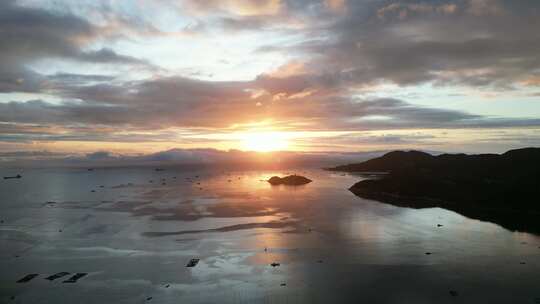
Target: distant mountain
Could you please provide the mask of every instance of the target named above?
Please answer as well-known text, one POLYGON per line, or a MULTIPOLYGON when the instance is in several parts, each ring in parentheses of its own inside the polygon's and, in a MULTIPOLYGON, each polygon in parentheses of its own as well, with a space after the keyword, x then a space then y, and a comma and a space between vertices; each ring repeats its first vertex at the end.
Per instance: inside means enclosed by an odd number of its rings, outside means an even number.
POLYGON ((169 150, 146 154, 131 155, 114 153, 109 151, 101 151, 85 154, 66 154, 41 151, 0 152, 0 168, 5 167, 17 168, 26 167, 82 167, 147 166, 178 166, 191 168, 196 167, 220 167, 235 168, 240 170, 247 169, 273 169, 308 168, 317 168, 355 161, 362 161, 383 155, 386 151, 346 152, 336 152, 332 151, 324 152, 279 151, 267 153, 259 152, 235 150, 199 149, 171 149, 169 150))
POLYGON ((356 195, 398 205, 420 208, 427 207, 442 207, 459 212, 467 216, 496 222, 510 229, 540 231, 540 148, 525 148, 509 151, 503 154, 483 154, 477 155, 455 154, 444 154, 436 156, 417 151, 397 151, 388 153, 380 157, 360 163, 336 167, 331 170, 353 172, 388 172, 379 178, 363 180, 349 188, 356 195))

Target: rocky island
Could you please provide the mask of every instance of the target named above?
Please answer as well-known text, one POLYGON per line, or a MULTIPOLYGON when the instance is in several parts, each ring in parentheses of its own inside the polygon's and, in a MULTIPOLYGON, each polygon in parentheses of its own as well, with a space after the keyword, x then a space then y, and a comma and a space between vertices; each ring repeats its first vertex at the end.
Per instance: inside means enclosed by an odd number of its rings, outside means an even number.
POLYGON ((455 154, 444 154, 436 156, 421 151, 394 151, 377 158, 360 163, 335 167, 329 170, 363 173, 384 172, 386 174, 360 181, 351 187, 350 191, 363 198, 373 199, 396 205, 417 208, 442 207, 462 214, 468 217, 495 222, 508 229, 540 232, 540 204, 538 199, 540 195, 540 148, 525 148, 509 151, 502 154, 483 154, 477 155, 455 154))
POLYGON ((268 181, 270 184, 275 185, 288 185, 295 186, 307 184, 313 181, 303 176, 295 175, 290 175, 288 176, 282 178, 277 176, 275 176, 271 177, 268 181))

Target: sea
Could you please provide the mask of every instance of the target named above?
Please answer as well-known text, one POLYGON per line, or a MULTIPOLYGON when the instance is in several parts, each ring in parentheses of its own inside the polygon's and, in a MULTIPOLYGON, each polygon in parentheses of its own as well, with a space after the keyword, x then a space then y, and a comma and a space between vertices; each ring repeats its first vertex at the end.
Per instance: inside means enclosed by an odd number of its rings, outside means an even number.
POLYGON ((0 179, 0 303, 339 303, 540 303, 540 235, 508 230, 496 224, 469 218, 442 208, 415 209, 399 207, 355 196, 347 188, 366 177, 318 169, 250 170, 180 168, 123 167, 119 168, 72 168, 0 169, 2 176, 21 174, 21 179, 0 179), (267 178, 295 174, 307 176, 312 182, 303 186, 269 185, 267 178), (29 274, 38 275, 26 282, 16 282, 29 274), (68 279, 77 273, 87 274, 72 282, 68 279), (60 272, 69 273, 59 278, 45 279, 60 272), (196 266, 187 267, 193 258, 196 266))

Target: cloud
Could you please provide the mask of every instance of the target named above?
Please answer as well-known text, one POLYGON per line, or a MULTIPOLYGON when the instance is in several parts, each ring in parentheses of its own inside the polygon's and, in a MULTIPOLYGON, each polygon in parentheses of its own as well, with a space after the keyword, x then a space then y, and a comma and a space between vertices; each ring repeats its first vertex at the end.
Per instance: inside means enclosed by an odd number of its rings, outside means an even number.
POLYGON ((343 89, 352 86, 367 85, 381 81, 390 82, 401 85, 412 85, 431 82, 441 85, 457 85, 475 87, 494 87, 512 89, 522 80, 532 75, 537 75, 540 67, 540 40, 535 33, 540 26, 540 3, 536 2, 480 0, 462 1, 412 1, 348 2, 349 13, 329 24, 313 29, 311 33, 317 40, 303 41, 294 45, 266 45, 258 51, 281 51, 285 53, 293 52, 310 59, 308 65, 312 67, 312 77, 334 79, 333 83, 343 89))
POLYGON ((206 13, 218 11, 226 12, 232 14, 242 16, 269 15, 278 14, 282 7, 282 2, 279 0, 257 0, 253 1, 247 0, 218 0, 196 1, 188 0, 190 1, 185 1, 184 6, 196 11, 206 13))
POLYGON ((377 10, 377 15, 379 18, 384 20, 388 18, 392 18, 405 19, 415 14, 452 14, 456 13, 458 9, 457 5, 452 3, 442 4, 436 5, 438 4, 414 3, 406 4, 398 2, 394 2, 377 10))
POLYGON ((467 8, 467 12, 471 14, 476 16, 495 15, 501 15, 505 12, 500 3, 499 0, 470 0, 467 8))
MULTIPOLYGON (((504 118, 473 113, 464 108, 459 110, 447 109, 435 98, 430 107, 415 105, 410 98, 364 98, 359 92, 376 89, 381 84, 396 84, 398 88, 428 84, 432 90, 450 86, 475 90, 510 91, 526 87, 531 91, 540 85, 540 36, 535 32, 540 26, 540 5, 538 1, 482 0, 424 0, 378 1, 308 0, 294 1, 260 0, 254 1, 228 0, 224 1, 140 2, 125 10, 111 2, 100 1, 75 5, 65 2, 63 10, 52 4, 42 6, 10 1, 0 2, 0 93, 30 93, 5 95, 0 103, 0 141, 13 143, 66 141, 153 142, 169 141, 197 143, 195 139, 177 131, 199 135, 233 130, 263 121, 276 130, 330 131, 396 130, 482 128, 539 128, 540 120, 535 117, 504 118), (199 79, 213 71, 187 76, 174 69, 155 69, 151 56, 140 58, 119 51, 125 42, 158 43, 155 39, 172 38, 168 43, 176 45, 186 42, 173 35, 201 33, 200 40, 193 40, 198 51, 203 39, 228 41, 228 35, 245 35, 256 48, 254 69, 258 69, 258 64, 272 66, 254 78, 240 81, 213 81, 199 79), (104 70, 115 70, 122 66, 141 67, 150 73, 144 76, 119 73, 112 75, 104 70), (164 31, 152 8, 157 8, 164 18, 178 20, 179 24, 164 31), (34 65, 55 59, 58 63, 50 74, 36 71, 34 65), (65 63, 83 64, 88 70, 75 72, 62 69, 65 63), (182 15, 173 9, 180 9, 187 15, 182 15), (280 35, 268 35, 272 30, 280 35)), ((355 139, 347 136, 342 139, 361 144, 391 144, 420 143, 427 138, 389 135, 385 137, 355 139)), ((224 59, 235 48, 244 49, 244 45, 228 45, 223 49, 224 59)), ((149 44, 140 49, 142 56, 155 45, 149 44)), ((192 64, 205 66, 203 54, 192 64)), ((236 73, 235 60, 230 60, 231 75, 236 73)), ((467 97, 453 95, 456 101, 467 97)))
POLYGON ((150 66, 147 61, 128 56, 118 54, 109 48, 101 48, 94 50, 87 49, 91 42, 101 37, 102 33, 99 27, 81 18, 67 14, 57 14, 37 8, 18 6, 15 1, 1 1, 0 6, 0 38, 2 42, 0 46, 0 92, 39 92, 46 87, 47 77, 40 74, 30 69, 29 65, 44 59, 60 58, 64 60, 72 60, 89 63, 108 63, 150 66))
POLYGON ((308 96, 274 101, 267 95, 251 99, 250 94, 239 88, 254 86, 255 83, 187 82, 183 79, 169 80, 165 82, 139 83, 130 88, 134 93, 126 93, 120 88, 108 85, 104 86, 85 87, 80 98, 95 101, 54 104, 39 100, 20 102, 0 103, 1 141, 110 141, 123 142, 177 140, 191 143, 194 139, 178 138, 180 134, 166 129, 186 129, 201 128, 194 134, 215 133, 217 128, 231 128, 236 123, 246 121, 257 121, 271 117, 275 128, 285 130, 296 123, 302 124, 302 131, 398 130, 423 128, 433 129, 540 127, 540 119, 534 118, 508 119, 471 114, 463 111, 417 106, 398 99, 364 99, 333 96, 308 96), (99 102, 107 99, 110 103, 99 102), (173 100, 168 96, 177 96, 173 100), (120 126, 119 132, 114 131, 120 126))

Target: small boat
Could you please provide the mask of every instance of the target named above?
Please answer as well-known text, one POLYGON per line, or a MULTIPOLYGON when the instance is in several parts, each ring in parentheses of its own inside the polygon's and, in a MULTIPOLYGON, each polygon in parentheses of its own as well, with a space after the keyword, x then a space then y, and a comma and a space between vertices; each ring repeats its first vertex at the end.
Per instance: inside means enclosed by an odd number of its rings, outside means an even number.
POLYGON ((19 179, 23 177, 19 174, 15 175, 17 176, 5 176, 4 179, 19 179))
POLYGON ((200 260, 201 259, 196 258, 194 258, 190 260, 186 266, 187 267, 195 267, 197 265, 200 260))

